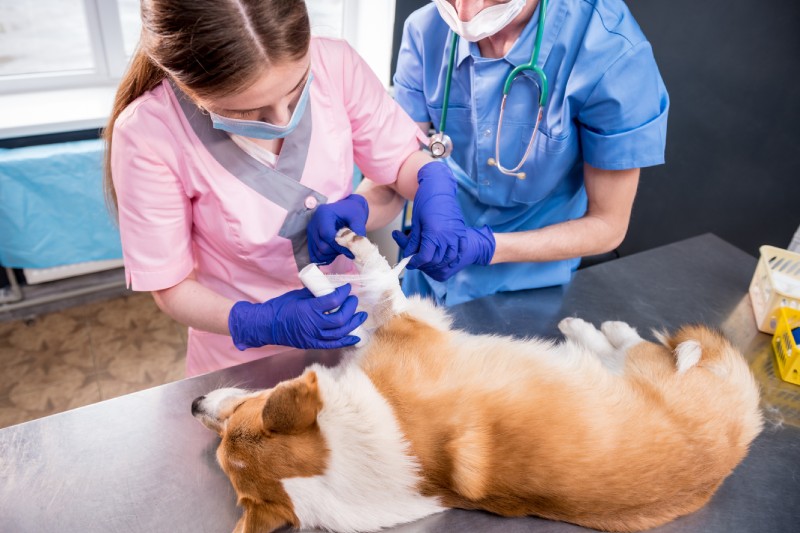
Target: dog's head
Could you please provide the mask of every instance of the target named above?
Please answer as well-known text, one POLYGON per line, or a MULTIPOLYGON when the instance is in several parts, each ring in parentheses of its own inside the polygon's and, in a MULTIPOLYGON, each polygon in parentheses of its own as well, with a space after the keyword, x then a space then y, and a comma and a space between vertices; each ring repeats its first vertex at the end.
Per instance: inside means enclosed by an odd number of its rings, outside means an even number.
POLYGON ((254 391, 227 388, 216 390, 193 401, 191 413, 207 427, 220 435, 221 442, 217 450, 217 459, 236 491, 239 505, 245 510, 235 529, 235 533, 269 532, 285 525, 300 526, 291 501, 282 484, 282 479, 313 476, 323 473, 328 452, 317 422, 317 415, 322 405, 315 371, 307 371, 303 376, 280 384, 273 389, 254 391))

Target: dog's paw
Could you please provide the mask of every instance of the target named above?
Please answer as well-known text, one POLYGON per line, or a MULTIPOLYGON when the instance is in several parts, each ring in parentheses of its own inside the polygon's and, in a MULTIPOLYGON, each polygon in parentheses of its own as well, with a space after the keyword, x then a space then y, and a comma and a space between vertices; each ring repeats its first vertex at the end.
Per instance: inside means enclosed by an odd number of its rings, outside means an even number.
POLYGON ((589 349, 598 355, 603 356, 607 353, 611 352, 615 349, 609 342, 607 338, 592 324, 579 318, 573 317, 567 317, 560 322, 558 326, 561 331, 569 341, 579 344, 589 349))
POLYGON ((391 268, 380 253, 376 245, 371 242, 368 238, 358 235, 349 228, 342 228, 337 232, 336 239, 337 243, 351 251, 354 257, 355 262, 360 271, 387 271, 391 268))
POLYGON ((336 242, 342 246, 352 251, 354 247, 358 247, 357 246, 358 241, 367 239, 357 234, 348 227, 344 227, 339 230, 338 231, 335 238, 336 242))
POLYGON ((637 344, 643 340, 639 335, 635 329, 625 322, 619 321, 607 321, 601 324, 601 331, 615 348, 620 349, 626 349, 631 346, 637 344))
POLYGON ((578 341, 587 336, 591 336, 595 333, 599 333, 593 325, 580 318, 574 317, 566 317, 559 322, 558 327, 559 329, 568 339, 578 341))

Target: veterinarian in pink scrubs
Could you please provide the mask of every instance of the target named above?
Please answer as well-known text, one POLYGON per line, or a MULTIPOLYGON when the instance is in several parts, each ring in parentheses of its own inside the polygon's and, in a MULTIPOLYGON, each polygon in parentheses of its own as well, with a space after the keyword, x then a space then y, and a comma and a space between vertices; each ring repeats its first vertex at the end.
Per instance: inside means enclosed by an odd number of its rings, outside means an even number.
MULTIPOLYGON (((223 2, 212 0, 157 0, 142 3, 143 32, 140 48, 120 86, 106 137, 108 144, 106 187, 117 206, 127 280, 132 290, 152 292, 161 310, 189 327, 187 369, 189 377, 284 351, 288 345, 300 348, 334 348, 356 343, 358 338, 347 334, 365 319, 347 285, 331 295, 317 299, 301 286, 297 272, 309 262, 307 227, 318 206, 329 206, 308 234, 313 242, 312 253, 336 246, 331 237, 341 225, 370 227, 383 221, 367 220, 369 203, 380 199, 351 195, 354 162, 375 184, 388 184, 413 197, 419 169, 426 164, 437 172, 450 172, 418 151, 425 140, 416 124, 393 102, 364 61, 342 40, 311 38, 304 1, 250 0, 223 2)), ((346 258, 337 258, 329 268, 337 272, 349 268, 346 258)))

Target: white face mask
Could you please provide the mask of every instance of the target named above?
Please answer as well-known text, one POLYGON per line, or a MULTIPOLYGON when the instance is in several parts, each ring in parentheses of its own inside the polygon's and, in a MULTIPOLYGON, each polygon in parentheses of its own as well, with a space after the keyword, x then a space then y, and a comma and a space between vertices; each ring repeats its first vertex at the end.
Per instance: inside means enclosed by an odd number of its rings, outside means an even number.
POLYGON ((505 3, 496 5, 483 9, 468 21, 461 21, 454 7, 445 0, 433 0, 435 3, 442 18, 455 33, 470 42, 475 42, 495 34, 506 26, 520 13, 526 4, 526 0, 510 0, 505 3))

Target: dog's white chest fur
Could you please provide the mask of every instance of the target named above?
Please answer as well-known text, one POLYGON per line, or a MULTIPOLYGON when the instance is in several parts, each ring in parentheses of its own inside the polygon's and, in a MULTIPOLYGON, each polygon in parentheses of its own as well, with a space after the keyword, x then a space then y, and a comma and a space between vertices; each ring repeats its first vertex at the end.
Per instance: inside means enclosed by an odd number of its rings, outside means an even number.
POLYGON ((322 433, 330 450, 326 472, 319 476, 283 479, 284 488, 291 498, 295 513, 304 528, 318 527, 343 532, 371 531, 411 521, 445 510, 436 499, 420 495, 418 489, 420 479, 418 462, 410 455, 408 442, 404 438, 389 404, 378 392, 372 383, 356 364, 349 364, 336 369, 329 369, 316 365, 312 367, 317 373, 323 406, 317 418, 322 433))

